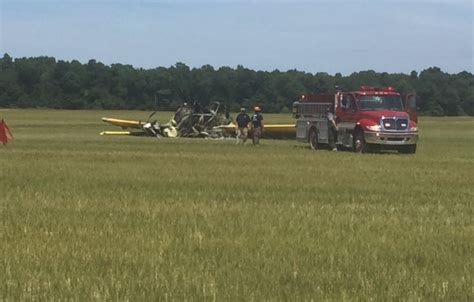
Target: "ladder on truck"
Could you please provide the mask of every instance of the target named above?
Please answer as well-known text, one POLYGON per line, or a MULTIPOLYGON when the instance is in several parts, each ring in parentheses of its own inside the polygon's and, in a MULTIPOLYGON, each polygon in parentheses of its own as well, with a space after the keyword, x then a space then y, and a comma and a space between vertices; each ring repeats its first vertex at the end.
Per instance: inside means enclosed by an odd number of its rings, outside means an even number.
POLYGON ((304 95, 297 101, 293 103, 293 117, 297 119, 303 118, 312 118, 325 117, 327 111, 335 112, 334 111, 335 98, 334 94, 311 94, 307 95, 304 95))

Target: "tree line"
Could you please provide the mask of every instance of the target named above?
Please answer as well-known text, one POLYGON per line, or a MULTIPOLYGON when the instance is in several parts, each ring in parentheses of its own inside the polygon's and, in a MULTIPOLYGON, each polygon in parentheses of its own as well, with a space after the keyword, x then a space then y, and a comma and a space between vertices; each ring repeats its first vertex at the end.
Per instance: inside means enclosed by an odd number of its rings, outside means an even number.
POLYGON ((403 94, 416 92, 418 96, 418 106, 421 114, 439 116, 474 115, 474 74, 465 71, 455 74, 444 73, 439 67, 432 67, 419 72, 413 70, 410 74, 367 71, 356 72, 344 77, 339 73, 332 75, 321 72, 315 74, 296 70, 283 71, 255 71, 239 65, 235 68, 223 67, 216 69, 208 64, 198 68, 191 68, 182 63, 177 63, 173 66, 150 69, 135 68, 131 65, 113 64, 109 66, 92 59, 85 65, 76 60, 69 61, 57 60, 52 57, 12 58, 6 53, 0 60, 0 107, 23 108, 92 109, 113 109, 174 110, 184 102, 192 103, 196 101, 205 106, 211 102, 218 101, 227 106, 228 110, 235 111, 242 106, 250 108, 257 104, 264 108, 264 112, 288 112, 293 101, 302 93, 333 93, 336 85, 347 90, 353 90, 362 85, 381 86, 393 86, 395 90, 403 94))

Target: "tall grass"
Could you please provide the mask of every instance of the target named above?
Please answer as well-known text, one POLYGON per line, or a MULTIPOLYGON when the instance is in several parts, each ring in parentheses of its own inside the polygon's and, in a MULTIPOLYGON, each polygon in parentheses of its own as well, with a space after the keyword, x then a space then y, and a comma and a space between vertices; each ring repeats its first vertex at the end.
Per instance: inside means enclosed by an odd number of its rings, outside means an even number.
MULTIPOLYGON (((0 111, 17 139, 0 150, 0 300, 12 301, 25 300, 268 300, 451 301, 472 301, 474 297, 472 282, 474 229, 473 218, 474 182, 474 118, 421 118, 421 137, 416 155, 382 154, 356 154, 349 152, 312 151, 304 144, 291 140, 263 140, 261 146, 236 146, 232 140, 166 139, 132 137, 102 137, 97 134, 102 130, 114 128, 99 121, 101 116, 147 119, 144 112, 59 111, 47 110, 12 110, 0 111)), ((289 122, 290 117, 265 115, 267 121, 289 122)), ((169 118, 169 112, 158 117, 162 122, 169 118)))

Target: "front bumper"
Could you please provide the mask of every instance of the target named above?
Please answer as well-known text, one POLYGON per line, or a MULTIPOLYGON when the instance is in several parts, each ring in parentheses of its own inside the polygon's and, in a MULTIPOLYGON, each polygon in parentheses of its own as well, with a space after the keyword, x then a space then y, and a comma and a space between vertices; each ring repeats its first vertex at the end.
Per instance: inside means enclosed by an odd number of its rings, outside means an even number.
POLYGON ((368 132, 364 132, 365 141, 370 144, 391 145, 405 145, 416 144, 418 140, 418 132, 372 132, 366 131, 368 132))

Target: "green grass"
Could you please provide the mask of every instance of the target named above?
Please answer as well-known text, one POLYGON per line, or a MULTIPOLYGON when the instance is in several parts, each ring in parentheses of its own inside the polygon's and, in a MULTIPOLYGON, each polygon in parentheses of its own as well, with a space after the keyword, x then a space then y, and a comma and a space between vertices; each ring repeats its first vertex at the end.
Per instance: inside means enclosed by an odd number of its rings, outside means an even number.
MULTIPOLYGON (((474 297, 473 280, 474 118, 420 118, 421 137, 416 155, 382 154, 357 154, 346 152, 311 151, 305 144, 290 140, 263 140, 261 146, 237 146, 231 140, 161 139, 137 137, 102 137, 97 134, 103 130, 119 130, 100 121, 101 116, 146 119, 148 112, 98 111, 9 110, 0 112, 10 126, 16 140, 0 149, 0 301, 50 300, 209 300, 376 301, 472 301, 474 297)), ((284 115, 265 115, 267 121, 290 122, 291 118, 284 115)), ((160 121, 168 120, 170 113, 158 115, 160 121)))

